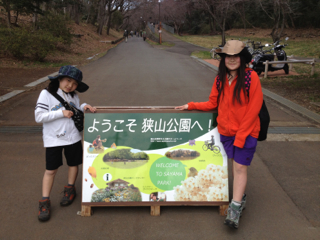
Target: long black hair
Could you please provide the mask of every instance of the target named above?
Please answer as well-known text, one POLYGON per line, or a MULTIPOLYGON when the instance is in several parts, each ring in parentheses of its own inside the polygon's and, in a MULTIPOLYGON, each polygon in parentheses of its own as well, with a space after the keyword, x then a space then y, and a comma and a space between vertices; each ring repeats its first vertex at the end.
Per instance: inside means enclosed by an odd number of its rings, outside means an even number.
MULTIPOLYGON (((50 80, 50 82, 46 89, 48 90, 48 92, 52 94, 57 93, 57 90, 58 92, 60 82, 63 77, 58 78, 53 80, 50 80)), ((71 95, 71 97, 74 97, 75 91, 69 93, 67 93, 71 95)))
MULTIPOLYGON (((233 104, 236 99, 240 105, 241 104, 242 104, 240 96, 242 90, 245 96, 246 96, 245 76, 245 72, 246 64, 245 59, 242 55, 238 55, 240 56, 240 66, 237 70, 237 79, 233 94, 233 104)), ((220 85, 218 97, 218 103, 220 100, 221 94, 223 94, 223 91, 225 84, 228 84, 226 80, 227 75, 231 74, 230 73, 229 69, 226 67, 225 62, 225 55, 222 55, 221 58, 219 66, 219 70, 218 75, 220 79, 220 85)))

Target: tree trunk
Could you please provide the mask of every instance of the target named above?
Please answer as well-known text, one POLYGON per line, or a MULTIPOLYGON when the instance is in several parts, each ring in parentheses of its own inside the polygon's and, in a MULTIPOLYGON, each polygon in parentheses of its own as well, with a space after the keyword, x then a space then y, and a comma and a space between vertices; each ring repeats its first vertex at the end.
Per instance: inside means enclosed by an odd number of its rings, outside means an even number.
POLYGON ((223 16, 223 22, 222 27, 221 31, 222 29, 222 41, 221 45, 224 45, 226 41, 225 36, 225 29, 226 15, 223 16))
POLYGON ((77 25, 79 25, 80 20, 79 19, 79 2, 78 4, 77 0, 73 6, 74 12, 74 20, 77 25))
MULTIPOLYGON (((102 35, 102 30, 105 23, 105 18, 106 12, 105 7, 106 9, 106 0, 100 0, 98 6, 98 18, 97 20, 98 24, 97 33, 100 35, 102 35)), ((110 6, 110 1, 109 4, 110 6)))
POLYGON ((89 22, 90 16, 90 12, 92 11, 89 11, 88 14, 87 21, 86 19, 86 24, 90 23, 89 22))
POLYGON ((38 18, 38 14, 37 13, 33 13, 33 19, 32 17, 33 25, 34 30, 35 29, 37 24, 38 18))
POLYGON ((6 0, 8 1, 3 1, 5 9, 7 12, 7 20, 6 18, 8 28, 11 28, 11 12, 10 14, 11 9, 10 4, 10 0, 6 0))
POLYGON ((213 31, 212 18, 210 14, 209 17, 209 23, 210 29, 210 33, 211 33, 215 32, 213 31))
POLYGON ((108 36, 110 31, 111 25, 111 18, 112 16, 110 10, 109 12, 108 18, 107 29, 107 34, 108 36))
POLYGON ((19 12, 20 11, 16 11, 15 21, 14 24, 17 25, 19 12))
MULTIPOLYGON (((38 13, 34 12, 36 13, 33 13, 33 19, 32 17, 33 24, 33 28, 36 29, 37 25, 38 17, 38 13)), ((40 4, 38 1, 37 6, 39 8, 40 8, 40 4)))

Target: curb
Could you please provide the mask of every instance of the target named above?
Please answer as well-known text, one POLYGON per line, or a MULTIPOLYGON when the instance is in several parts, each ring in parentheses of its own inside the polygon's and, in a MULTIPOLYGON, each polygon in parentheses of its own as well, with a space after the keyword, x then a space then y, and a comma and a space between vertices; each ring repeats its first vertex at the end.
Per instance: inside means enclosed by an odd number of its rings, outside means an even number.
MULTIPOLYGON (((262 91, 265 97, 269 98, 280 104, 285 107, 290 109, 301 115, 305 116, 311 120, 320 124, 320 115, 313 112, 293 102, 274 93, 266 89, 262 88, 262 91)), ((200 63, 218 72, 218 67, 215 66, 205 61, 194 56, 190 56, 199 62, 200 63)))
MULTIPOLYGON (((26 88, 31 88, 38 85, 39 84, 44 82, 48 80, 48 76, 54 76, 58 75, 58 72, 55 72, 45 77, 39 79, 26 85, 23 86, 26 88)), ((27 91, 25 90, 15 90, 13 91, 8 93, 2 96, 0 96, 0 103, 9 99, 21 93, 27 91)))

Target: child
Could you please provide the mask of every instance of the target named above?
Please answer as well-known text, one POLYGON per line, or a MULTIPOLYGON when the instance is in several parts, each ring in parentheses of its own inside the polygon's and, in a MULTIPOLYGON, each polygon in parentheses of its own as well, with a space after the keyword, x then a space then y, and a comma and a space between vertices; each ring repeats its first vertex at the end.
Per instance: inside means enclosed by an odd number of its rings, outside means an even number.
POLYGON ((89 152, 93 152, 94 148, 93 145, 89 145, 89 150, 88 148, 89 152))
POLYGON ((76 190, 74 185, 78 174, 78 165, 82 164, 82 150, 81 135, 75 126, 73 119, 72 121, 73 112, 65 109, 63 106, 51 93, 56 93, 71 105, 83 111, 89 109, 92 113, 97 110, 84 102, 80 107, 79 98, 75 91, 84 92, 89 88, 86 84, 82 82, 82 72, 78 69, 72 66, 64 66, 60 68, 58 76, 54 77, 48 77, 51 81, 46 89, 41 92, 36 105, 35 112, 35 119, 37 123, 43 123, 43 139, 46 150, 46 168, 43 179, 42 188, 42 200, 39 201, 39 208, 38 219, 41 221, 47 221, 50 217, 50 201, 49 197, 58 168, 63 165, 62 158, 62 151, 64 148, 64 154, 69 167, 68 172, 68 185, 64 187, 64 195, 60 203, 61 206, 66 206, 72 203, 76 195, 76 190))
POLYGON ((260 129, 260 120, 258 116, 263 100, 263 95, 259 78, 257 73, 246 67, 246 63, 250 62, 252 57, 241 41, 235 40, 230 40, 225 45, 222 51, 217 52, 221 57, 218 75, 215 79, 208 102, 191 102, 182 106, 176 107, 176 109, 184 110, 186 109, 191 110, 196 109, 205 111, 209 111, 218 108, 218 115, 217 119, 220 138, 228 157, 232 161, 233 173, 233 199, 229 205, 227 217, 224 223, 231 227, 238 228, 240 215, 241 215, 246 203, 246 197, 245 190, 247 182, 247 167, 251 164, 256 147, 260 129), (251 77, 250 88, 246 90, 247 78, 245 74, 251 72, 251 77))

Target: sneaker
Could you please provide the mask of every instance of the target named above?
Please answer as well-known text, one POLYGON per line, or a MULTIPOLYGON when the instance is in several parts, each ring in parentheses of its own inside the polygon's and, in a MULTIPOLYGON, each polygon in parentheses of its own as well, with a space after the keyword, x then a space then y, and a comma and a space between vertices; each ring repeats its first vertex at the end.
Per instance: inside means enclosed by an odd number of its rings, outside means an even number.
POLYGON ((50 200, 46 199, 44 200, 40 200, 39 203, 39 209, 38 218, 39 220, 44 222, 45 221, 46 221, 50 219, 50 215, 51 205, 50 200))
POLYGON ((76 190, 74 186, 65 186, 64 189, 64 195, 60 202, 60 205, 63 206, 67 206, 71 204, 76 196, 76 190))
POLYGON ((244 192, 244 194, 241 201, 241 216, 242 214, 243 209, 244 211, 246 204, 246 200, 247 196, 244 192))
POLYGON ((227 216, 224 222, 224 224, 234 228, 237 229, 238 229, 240 216, 241 212, 241 204, 240 206, 236 206, 232 201, 229 206, 227 216))

